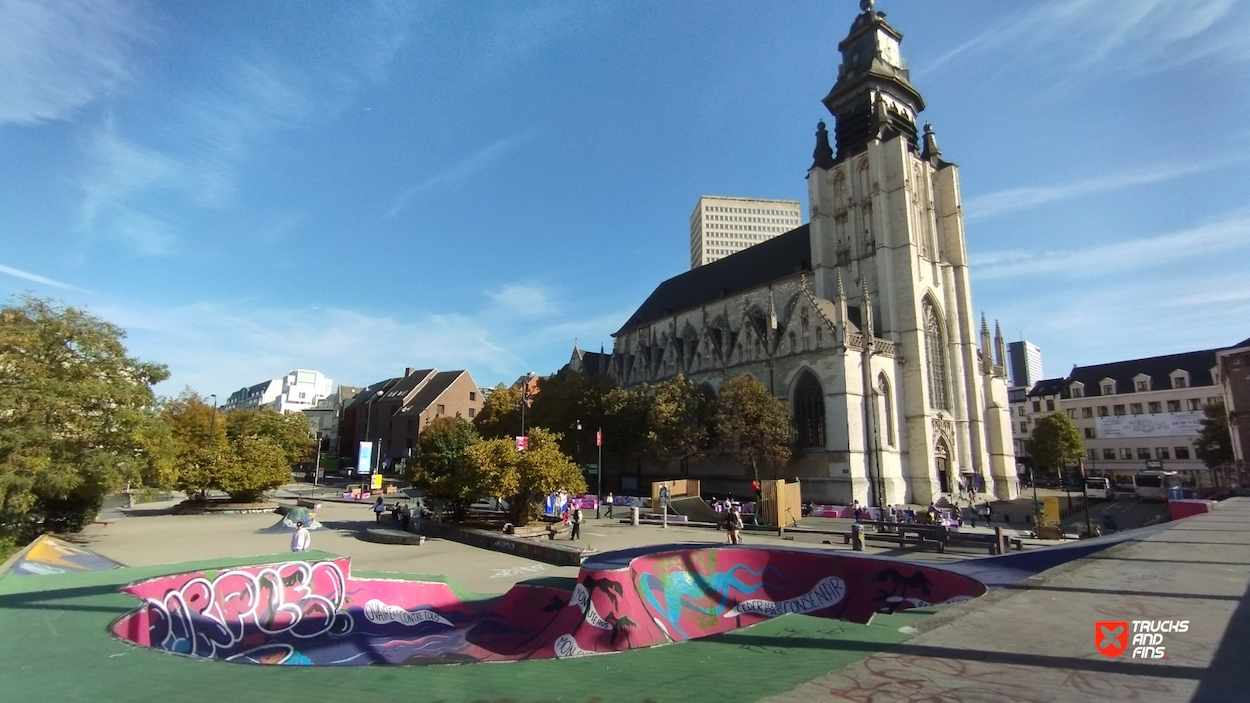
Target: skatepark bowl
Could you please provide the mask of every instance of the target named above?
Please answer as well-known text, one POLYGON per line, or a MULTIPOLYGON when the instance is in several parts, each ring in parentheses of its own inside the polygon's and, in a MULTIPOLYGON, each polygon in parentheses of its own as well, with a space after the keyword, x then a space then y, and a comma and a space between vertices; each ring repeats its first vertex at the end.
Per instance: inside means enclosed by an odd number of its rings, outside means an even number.
POLYGON ((113 635, 134 644, 192 657, 240 663, 333 666, 446 664, 579 657, 680 642, 724 633, 791 612, 864 624, 875 614, 971 600, 988 592, 981 580, 941 568, 898 560, 794 548, 735 545, 720 546, 669 544, 604 553, 585 560, 571 590, 542 583, 518 583, 502 596, 465 601, 442 582, 352 578, 349 559, 302 561, 165 576, 121 588, 144 603, 111 624, 113 635))

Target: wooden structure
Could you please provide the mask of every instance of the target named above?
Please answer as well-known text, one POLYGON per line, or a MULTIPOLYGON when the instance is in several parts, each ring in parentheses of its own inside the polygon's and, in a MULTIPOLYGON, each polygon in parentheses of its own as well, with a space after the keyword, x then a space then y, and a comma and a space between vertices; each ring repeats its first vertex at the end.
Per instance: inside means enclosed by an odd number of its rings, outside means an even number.
POLYGON ((761 499, 755 508, 761 524, 779 528, 795 524, 802 518, 801 482, 787 483, 783 478, 775 480, 761 481, 761 499))
POLYGON ((668 486, 670 499, 682 496, 700 496, 700 481, 696 479, 676 479, 664 481, 652 482, 651 507, 652 511, 659 514, 661 510, 660 497, 660 486, 668 486))

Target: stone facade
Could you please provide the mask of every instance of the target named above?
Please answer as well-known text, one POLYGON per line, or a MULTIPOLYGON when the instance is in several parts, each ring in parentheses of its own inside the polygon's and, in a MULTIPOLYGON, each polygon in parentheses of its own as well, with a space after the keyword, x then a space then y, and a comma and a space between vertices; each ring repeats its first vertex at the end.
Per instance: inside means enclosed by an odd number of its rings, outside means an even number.
POLYGON ((979 336, 973 311, 956 166, 941 160, 933 132, 926 126, 922 147, 914 122, 924 103, 910 83, 897 49, 901 36, 870 8, 856 18, 848 38, 839 45, 843 58, 837 84, 824 102, 838 121, 836 156, 823 123, 818 126, 815 162, 808 174, 810 224, 662 283, 616 335, 608 372, 625 387, 684 375, 714 393, 729 378, 750 374, 793 408, 800 456, 795 469, 804 483, 804 500, 866 504, 921 503, 974 484, 1004 500, 1018 493, 1009 422, 1004 343, 1000 333, 993 342, 983 319, 979 336))

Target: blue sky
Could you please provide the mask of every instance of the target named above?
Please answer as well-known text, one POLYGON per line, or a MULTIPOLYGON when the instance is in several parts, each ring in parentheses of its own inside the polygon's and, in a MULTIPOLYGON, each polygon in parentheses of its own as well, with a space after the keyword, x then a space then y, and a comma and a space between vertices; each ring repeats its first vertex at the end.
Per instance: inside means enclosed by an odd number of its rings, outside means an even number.
MULTIPOLYGON (((412 367, 468 368, 482 386, 560 368, 576 340, 597 351, 658 282, 688 269, 688 217, 700 194, 804 200, 816 121, 828 116, 820 102, 837 77, 837 46, 858 10, 856 0, 799 2, 272 2, 152 3, 115 0, 6 0, 0 14, 0 297, 29 292, 86 308, 126 329, 133 354, 169 365, 173 376, 157 390, 172 395, 186 385, 219 396, 296 368, 318 369, 344 384, 365 384, 412 367)), ((1227 0, 1058 0, 1043 3, 888 1, 877 4, 905 36, 902 46, 946 159, 960 164, 975 307, 1000 320, 1008 339, 1027 338, 1041 347, 1048 376, 1085 364, 1228 345, 1250 335, 1250 3, 1227 0)))

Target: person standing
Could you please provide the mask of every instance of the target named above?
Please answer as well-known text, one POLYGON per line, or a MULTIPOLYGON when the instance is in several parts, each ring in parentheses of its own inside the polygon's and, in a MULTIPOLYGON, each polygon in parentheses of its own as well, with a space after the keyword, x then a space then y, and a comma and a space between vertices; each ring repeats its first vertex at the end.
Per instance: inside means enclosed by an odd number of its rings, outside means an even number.
POLYGON ((571 516, 572 531, 571 529, 571 540, 577 540, 580 536, 580 529, 583 516, 580 507, 574 506, 571 516))
POLYGON ((400 529, 407 532, 411 523, 412 512, 409 504, 405 503, 401 508, 399 515, 400 529))
POLYGON ((296 531, 293 533, 291 541, 291 552, 300 552, 307 551, 310 545, 310 533, 308 529, 304 527, 303 522, 296 522, 296 531))
POLYGON ((385 506, 382 497, 378 497, 375 503, 372 507, 372 509, 375 513, 375 521, 380 524, 382 515, 385 511, 385 506))
POLYGON ((992 508, 988 500, 987 500, 982 507, 981 511, 982 517, 987 526, 991 526, 992 516, 992 508))
POLYGON ((743 521, 736 505, 731 504, 726 522, 728 534, 729 543, 734 544, 741 544, 740 530, 743 528, 743 521))
POLYGON ((613 500, 614 500, 612 492, 609 492, 604 500, 606 505, 607 510, 606 517, 610 519, 613 517, 613 500))

